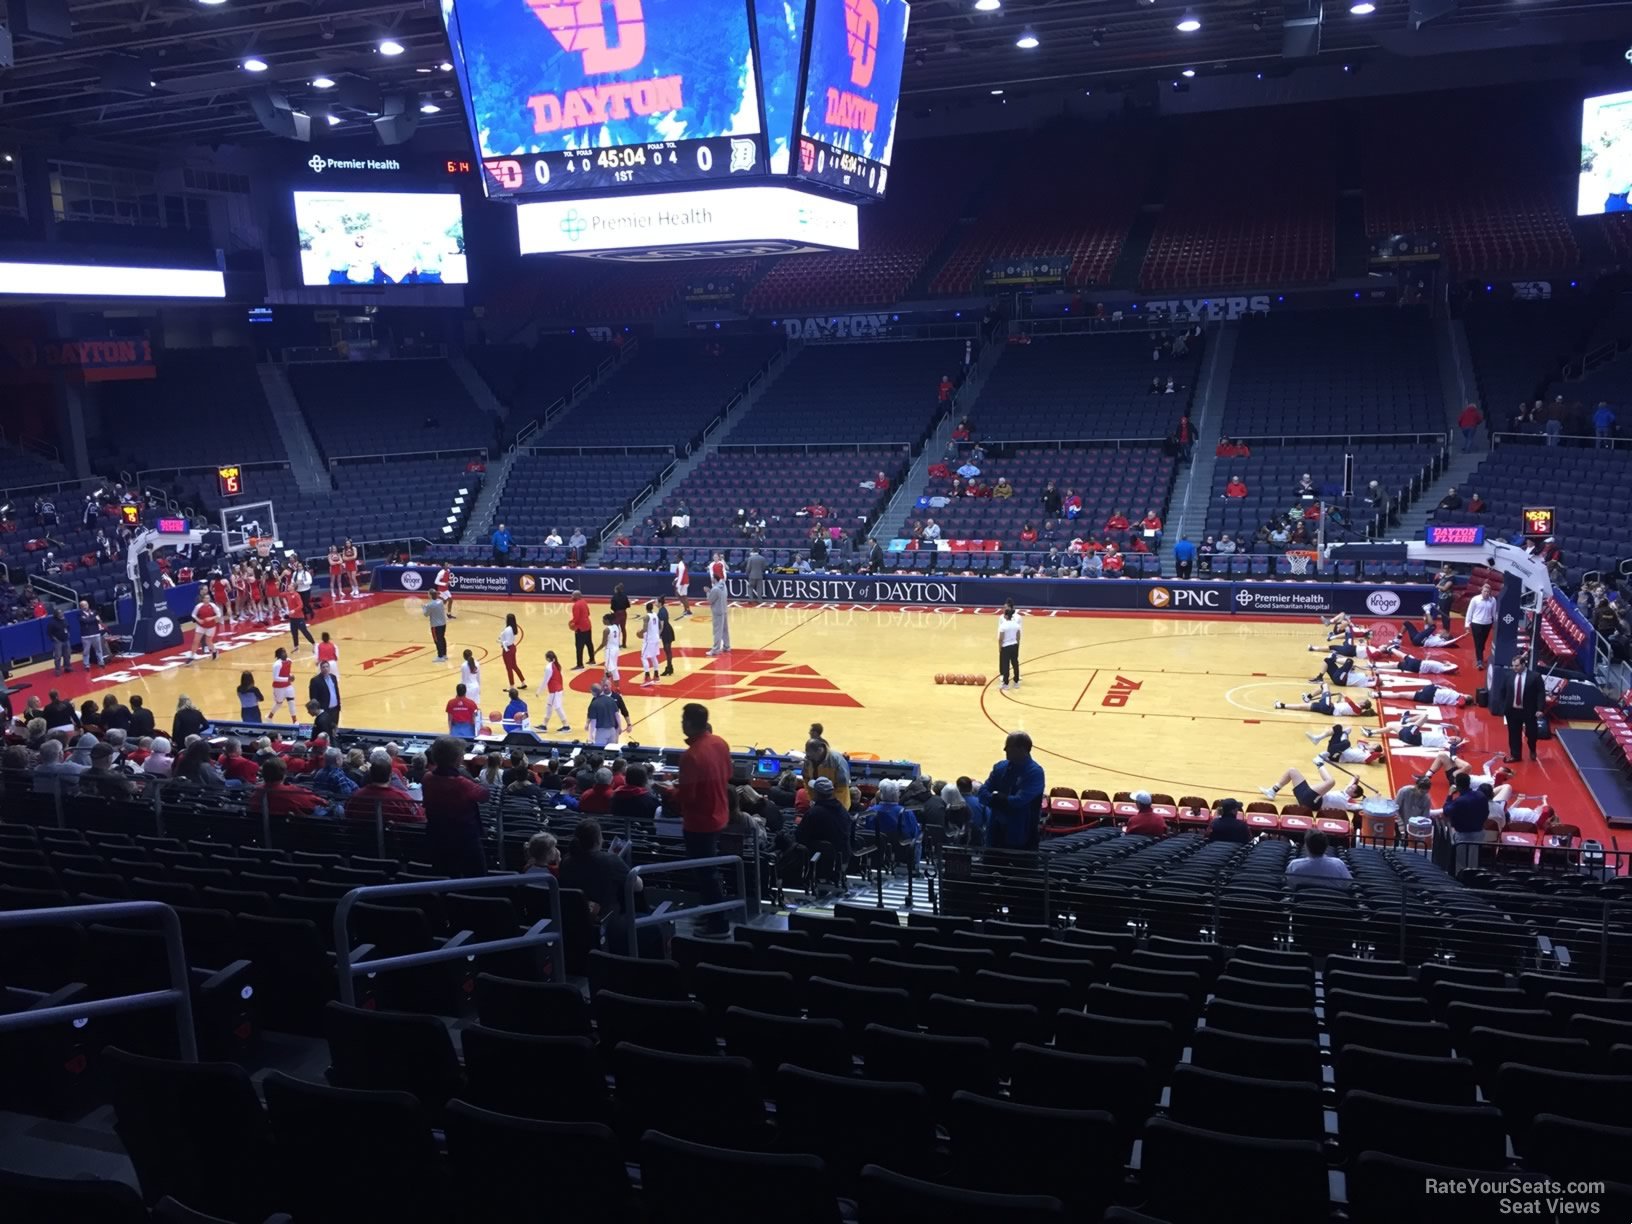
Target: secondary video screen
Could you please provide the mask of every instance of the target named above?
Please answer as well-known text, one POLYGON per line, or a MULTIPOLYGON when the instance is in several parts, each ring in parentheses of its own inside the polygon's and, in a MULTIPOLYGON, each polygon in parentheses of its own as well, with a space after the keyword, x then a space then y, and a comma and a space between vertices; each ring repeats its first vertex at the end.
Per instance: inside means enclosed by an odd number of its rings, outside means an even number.
POLYGON ((1628 196, 1632 188, 1632 91, 1586 98, 1583 105, 1577 213, 1583 216, 1632 211, 1628 196))
POLYGON ((459 195, 448 193, 319 192, 301 191, 293 193, 303 285, 467 284, 468 280, 463 217, 459 195))

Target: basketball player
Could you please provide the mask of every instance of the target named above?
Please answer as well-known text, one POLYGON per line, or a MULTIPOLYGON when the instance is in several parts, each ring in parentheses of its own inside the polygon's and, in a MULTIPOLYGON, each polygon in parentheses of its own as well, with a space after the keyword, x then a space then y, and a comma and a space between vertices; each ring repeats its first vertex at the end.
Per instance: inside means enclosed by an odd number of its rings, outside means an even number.
POLYGON ((1402 691, 1387 694, 1397 699, 1407 699, 1416 704, 1465 708, 1473 703, 1473 698, 1454 689, 1431 683, 1413 691, 1408 695, 1402 691))
POLYGON ((269 567, 265 570, 262 582, 262 599, 266 608, 268 623, 278 620, 281 615, 283 604, 279 580, 275 570, 269 567))
POLYGON ((1343 642, 1320 644, 1309 644, 1307 650, 1312 653, 1325 653, 1345 658, 1365 660, 1375 653, 1386 648, 1371 647, 1366 641, 1355 642, 1351 639, 1343 642))
POLYGON ((609 683, 621 680, 618 654, 622 645, 621 633, 614 613, 603 614, 603 637, 602 641, 604 676, 609 683))
MULTIPOLYGON (((1464 741, 1460 737, 1450 734, 1443 725, 1430 721, 1426 711, 1402 713, 1400 721, 1383 729, 1385 734, 1391 735, 1403 745, 1446 750, 1456 752, 1464 741)), ((1369 738, 1374 734, 1374 729, 1361 727, 1358 732, 1361 736, 1369 738)))
POLYGON ((525 686, 527 682, 518 660, 517 651, 524 634, 514 613, 508 613, 498 640, 505 669, 507 684, 525 686))
POLYGON ((275 659, 272 670, 272 688, 273 702, 269 721, 275 721, 280 705, 288 704, 292 724, 298 724, 299 720, 295 699, 293 672, 293 664, 285 648, 280 647, 275 650, 275 659))
POLYGON ((1420 658, 1401 653, 1396 662, 1375 662, 1365 682, 1372 684, 1381 673, 1437 675, 1456 673, 1460 666, 1454 662, 1420 658))
POLYGON ((645 604, 645 612, 641 633, 641 649, 642 683, 643 687, 655 687, 659 682, 659 664, 662 651, 661 626, 654 601, 645 604))
POLYGON ((341 554, 344 568, 344 575, 349 586, 351 599, 360 598, 360 588, 358 582, 358 573, 359 555, 356 547, 348 537, 344 542, 341 554))
POLYGON ((1021 682, 1019 658, 1019 647, 1022 631, 1022 624, 1012 601, 1007 601, 1003 607, 998 621, 997 634, 999 648, 1000 691, 1008 689, 1011 685, 1010 677, 1012 672, 1012 687, 1018 687, 1021 682))
POLYGON ((211 597, 213 601, 221 612, 224 623, 228 625, 232 624, 231 605, 231 585, 223 574, 218 571, 213 574, 209 584, 211 597))
POLYGON ((1351 658, 1332 653, 1328 655, 1324 661, 1324 672, 1310 679, 1314 681, 1328 682, 1338 687, 1345 687, 1350 685, 1355 661, 1351 658))
POLYGON ((680 601, 683 610, 681 620, 692 615, 688 596, 689 580, 689 570, 683 558, 678 558, 670 568, 674 575, 674 595, 680 601))
POLYGON ((346 599, 342 584, 343 562, 339 548, 331 544, 328 553, 329 580, 331 600, 336 601, 346 599))
POLYGON ((1420 630, 1409 622, 1404 625, 1404 633, 1414 647, 1430 649, 1441 649, 1453 646, 1467 635, 1462 634, 1452 637, 1435 630, 1431 619, 1425 621, 1420 630))
POLYGON ((1375 711, 1372 701, 1368 698, 1361 698, 1357 704, 1346 696, 1334 697, 1329 688, 1323 684, 1318 694, 1304 694, 1301 703, 1275 702, 1275 709, 1305 710, 1329 717, 1352 717, 1372 715, 1375 711))
POLYGON ((1316 760, 1340 764, 1375 764, 1381 762, 1385 755, 1381 746, 1365 742, 1355 743, 1350 736, 1350 729, 1336 723, 1329 734, 1316 731, 1307 733, 1307 738, 1318 745, 1324 738, 1325 746, 1316 760))
POLYGON ((563 697, 564 683, 563 671, 555 652, 547 651, 544 677, 538 690, 539 695, 548 695, 540 726, 540 730, 548 730, 551 712, 558 718, 558 732, 570 732, 572 728, 566 716, 563 697))
MULTIPOLYGON (((1559 822, 1554 808, 1548 803, 1546 795, 1535 797, 1540 800, 1540 807, 1511 806, 1506 808, 1506 828, 1516 832, 1533 832, 1542 836, 1548 835, 1559 822)), ((1531 797, 1521 795, 1513 797, 1517 800, 1523 800, 1531 797)))
POLYGON ((338 675, 338 651, 328 632, 324 630, 321 634, 321 640, 314 646, 313 658, 321 671, 323 663, 334 664, 333 671, 338 675))
POLYGON ((1259 788, 1270 801, 1276 799, 1280 790, 1291 785, 1295 801, 1301 806, 1316 812, 1340 812, 1347 813, 1359 810, 1359 804, 1364 792, 1358 780, 1342 791, 1337 791, 1335 780, 1328 774, 1325 763, 1317 765, 1319 780, 1311 784, 1297 768, 1289 768, 1274 785, 1259 788))
POLYGON ((201 588, 202 596, 192 613, 196 630, 195 647, 191 657, 187 661, 189 666, 199 657, 207 653, 212 659, 219 658, 219 651, 214 648, 214 638, 220 622, 221 610, 212 600, 207 591, 201 588))
POLYGON ((447 618, 451 620, 456 618, 452 610, 452 603, 451 576, 448 569, 445 565, 439 568, 433 583, 435 597, 441 600, 445 606, 447 618))
POLYGON ((708 568, 708 574, 711 587, 726 582, 728 575, 727 565, 721 552, 714 552, 708 568))

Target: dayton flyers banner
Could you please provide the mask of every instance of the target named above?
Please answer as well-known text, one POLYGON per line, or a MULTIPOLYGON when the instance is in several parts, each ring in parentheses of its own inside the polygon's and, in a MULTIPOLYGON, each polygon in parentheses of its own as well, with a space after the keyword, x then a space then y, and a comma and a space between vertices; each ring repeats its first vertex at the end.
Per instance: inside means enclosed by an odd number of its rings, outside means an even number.
MULTIPOLYGON (((1329 615, 1342 611, 1361 618, 1412 617, 1434 594, 1432 586, 1349 583, 1255 583, 1102 579, 1041 579, 942 577, 888 573, 877 575, 846 574, 768 575, 764 582, 764 599, 780 603, 936 606, 995 608, 1007 601, 1035 609, 1106 611, 1142 611, 1158 615, 1329 615)), ((672 575, 666 570, 531 570, 484 567, 451 567, 449 571, 455 593, 565 598, 578 588, 588 597, 607 598, 619 582, 633 601, 672 593, 672 575)), ((373 571, 373 591, 423 594, 431 589, 438 566, 380 566, 373 571)), ((728 580, 732 599, 751 600, 747 581, 735 573, 728 580)), ((699 576, 693 582, 692 593, 700 597, 707 586, 699 576)))
POLYGON ((880 163, 889 164, 895 129, 909 11, 907 0, 816 0, 813 19, 802 134, 845 152, 859 154, 880 163))
POLYGON ((740 0, 459 0, 453 7, 471 89, 470 106, 483 158, 758 134, 758 109, 746 3, 740 0))

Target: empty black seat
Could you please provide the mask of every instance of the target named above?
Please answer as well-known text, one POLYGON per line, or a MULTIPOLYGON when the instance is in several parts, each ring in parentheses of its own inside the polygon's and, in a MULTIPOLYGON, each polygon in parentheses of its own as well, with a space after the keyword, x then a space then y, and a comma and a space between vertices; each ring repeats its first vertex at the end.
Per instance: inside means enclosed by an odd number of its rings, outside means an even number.
POLYGON ((800 1008, 800 1001, 794 989, 794 979, 787 973, 742 969, 705 963, 697 966, 691 975, 692 986, 698 1000, 705 1004, 712 1015, 721 1016, 728 1007, 737 1006, 770 1013, 796 1015, 800 1008))
POLYGON ((477 1106, 515 1117, 570 1123, 603 1123, 609 1121, 610 1112, 603 1065, 588 1037, 549 1036, 501 1031, 474 1024, 464 1030, 461 1037, 467 1082, 461 1097, 477 1106))
POLYGON ((711 1054, 716 1051, 713 1023, 705 1005, 694 1001, 644 998, 624 995, 610 990, 601 990, 590 1004, 600 1045, 608 1051, 623 1042, 654 1049, 683 1053, 711 1054))
POLYGON ((824 1160, 843 1194, 854 1194, 862 1170, 877 1154, 887 1152, 892 1165, 899 1169, 929 1173, 933 1165, 934 1113, 927 1091, 919 1084, 866 1080, 830 1075, 784 1064, 777 1072, 777 1121, 780 1150, 817 1155, 824 1160))
POLYGON ((1057 1048, 1078 1053, 1112 1053, 1144 1060, 1159 1082, 1165 1082, 1166 1072, 1174 1063, 1183 1044, 1173 1025, 1164 1021, 1132 1019, 1066 1010, 1056 1014, 1055 1043, 1057 1048))
POLYGON ((849 1036, 838 1019, 806 1018, 764 1013, 734 1006, 728 1009, 721 1021, 720 1028, 728 1053, 750 1059, 764 1084, 772 1083, 778 1066, 789 1064, 829 1074, 848 1074, 852 1067, 849 1036))
POLYGON ((435 1016, 373 1011, 332 1001, 325 1007, 325 1029, 332 1061, 327 1073, 330 1083, 339 1088, 408 1092, 434 1113, 463 1087, 463 1074, 448 1028, 435 1016))
POLYGON ((640 1150, 643 1197, 647 1206, 645 1218, 653 1224, 693 1224, 705 1204, 708 1217, 720 1220, 749 1220, 759 1218, 774 1204, 776 1218, 800 1224, 838 1224, 840 1219, 834 1182, 821 1158, 809 1154, 752 1152, 709 1146, 650 1130, 641 1139, 640 1150))
POLYGON ((1559 1179, 1574 1180, 1601 1180, 1606 1171, 1622 1167, 1632 1144, 1632 1127, 1580 1120, 1543 1112, 1531 1118, 1524 1153, 1526 1166, 1559 1179))
POLYGON ((1074 1219, 1097 1219, 1115 1196, 1122 1170, 1117 1119, 1103 1110, 1054 1108, 994 1099, 968 1092, 955 1093, 948 1118, 957 1181, 971 1189, 1004 1194, 1044 1194, 1060 1199, 1074 1219), (1068 1151, 1070 1160, 1060 1159, 1068 1151))
POLYGON ((1020 1103, 1053 1108, 1101 1110, 1116 1118, 1124 1150, 1130 1144, 1149 1111, 1155 1095, 1151 1071, 1143 1059, 1119 1056, 1068 1052, 1038 1045, 1021 1044, 1012 1050, 1010 1066, 1010 1098, 1020 1103))
POLYGON ((74 1224, 148 1224, 150 1218, 139 1193, 124 1182, 103 1179, 49 1178, 0 1168, 0 1212, 10 1221, 70 1222, 74 1224))
POLYGON ((1208 1003, 1205 1027, 1253 1035, 1306 1041, 1317 1039, 1318 1029, 1313 1008, 1290 1008, 1268 1007, 1235 1002, 1228 999, 1215 998, 1208 1003))
POLYGON ((1450 1057, 1452 1050, 1450 1030, 1442 1022, 1424 1023, 1380 1019, 1373 1017, 1327 1011, 1326 1022, 1334 1047, 1339 1049, 1350 1043, 1405 1053, 1436 1057, 1450 1057))
POLYGON ((1327 1008, 1335 1012, 1345 1012, 1386 1019, 1417 1022, 1426 1022, 1434 1019, 1427 1000, 1416 994, 1402 995, 1361 993, 1328 988, 1325 998, 1327 1008))
POLYGON ((1153 1118, 1146 1124, 1140 1178, 1146 1194, 1146 1211, 1172 1224, 1256 1224, 1265 1220, 1312 1221, 1326 1217, 1329 1199, 1325 1157, 1321 1145, 1315 1141, 1256 1139, 1190 1127, 1165 1118, 1153 1118), (1273 1171, 1273 1176, 1242 1175, 1250 1170, 1273 1171))
POLYGON ((1291 983, 1271 982, 1227 974, 1214 981, 1214 997, 1251 1006, 1283 1008, 1313 1008, 1315 1001, 1315 989, 1312 982, 1291 983))
POLYGON ((658 999, 685 1000, 688 996, 678 962, 616 955, 597 949, 590 951, 587 962, 591 995, 605 989, 629 996, 658 999))
POLYGON ((1194 1033, 1191 1039, 1191 1065, 1204 1069, 1228 1074, 1281 1079, 1316 1084, 1321 1083, 1321 1051, 1318 1041, 1309 1039, 1261 1037, 1204 1026, 1194 1033))
POLYGON ((482 973, 475 980, 475 997, 480 1023, 487 1028, 535 1035, 589 1037, 591 1033, 590 1008, 579 988, 565 983, 545 983, 482 973))
POLYGON ((1372 1091, 1356 1090, 1345 1093, 1339 1103, 1339 1135, 1344 1149, 1351 1159, 1363 1152, 1382 1152, 1392 1155, 1475 1168, 1501 1169, 1507 1151, 1501 1112, 1488 1105, 1441 1105, 1384 1096, 1372 1091))
POLYGON ((1323 1140, 1324 1128, 1320 1089, 1316 1083, 1242 1076, 1183 1065, 1174 1068, 1170 1082, 1169 1115, 1175 1121, 1209 1130, 1226 1131, 1262 1138, 1323 1140))
POLYGON ((871 1079, 922 1084, 938 1107, 943 1108, 955 1092, 966 1090, 984 1094, 996 1093, 997 1078, 990 1044, 982 1037, 922 1033, 872 1024, 863 1031, 861 1049, 866 1073, 871 1079))
POLYGON ((610 1059, 615 1079, 617 1115, 626 1138, 635 1138, 651 1129, 700 1142, 708 1138, 750 1151, 768 1146, 770 1135, 764 1119, 763 1099, 749 1060, 730 1056, 682 1054, 622 1043, 615 1048, 610 1059))
POLYGON ((1603 1074, 1597 1071, 1573 1072, 1507 1062, 1498 1069, 1494 1096, 1517 1151, 1526 1154, 1531 1126, 1539 1115, 1548 1114, 1581 1122, 1620 1125, 1628 1119, 1628 1101, 1632 1099, 1632 1076, 1603 1074))
POLYGON ((842 1022, 853 1045, 858 1043, 867 1024, 876 1022, 897 1028, 912 1028, 917 1021, 909 992, 903 988, 888 988, 857 985, 816 977, 807 984, 807 1011, 811 1016, 834 1018, 842 1022))
POLYGON ((457 1189, 460 1220, 510 1223, 536 1217, 540 1207, 537 1162, 539 1153, 548 1152, 552 1164, 547 1205, 549 1217, 565 1221, 626 1219, 632 1197, 627 1168, 615 1134, 607 1125, 591 1122, 559 1122, 501 1113, 461 1100, 450 1102, 444 1122, 450 1166, 457 1189))
POLYGON ((993 1053, 1000 1061, 1005 1060, 1013 1046, 1021 1042, 1046 1040, 1038 1009, 1026 1003, 1005 1003, 985 1002, 946 995, 935 995, 930 999, 924 1015, 926 1025, 932 1032, 949 1035, 982 1037, 988 1041, 993 1053))
POLYGON ((1355 1090, 1365 1090, 1395 1098, 1423 1103, 1466 1106, 1476 1104, 1477 1078, 1473 1064, 1465 1058, 1447 1058, 1398 1053, 1352 1044, 1342 1047, 1336 1058, 1337 1089, 1340 1095, 1355 1090))

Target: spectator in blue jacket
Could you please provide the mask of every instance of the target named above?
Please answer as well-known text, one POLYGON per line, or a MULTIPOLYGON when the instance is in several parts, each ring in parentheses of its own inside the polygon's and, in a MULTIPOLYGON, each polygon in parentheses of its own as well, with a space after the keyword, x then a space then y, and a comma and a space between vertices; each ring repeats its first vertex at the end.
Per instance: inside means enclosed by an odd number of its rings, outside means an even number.
POLYGON ((987 842, 992 848, 1035 849, 1038 843, 1041 802, 1046 783, 1043 769, 1032 757, 1032 740, 1026 732, 1018 731, 1009 734, 1005 742, 1005 758, 996 764, 979 792, 979 800, 991 811, 987 842))
POLYGON ((493 559, 495 564, 506 564, 510 563, 513 538, 505 523, 500 522, 492 535, 493 559))
POLYGON ((1592 417, 1595 434, 1595 445, 1600 448, 1609 448, 1613 445, 1612 436, 1616 420, 1616 415, 1607 402, 1601 402, 1596 407, 1592 417))
POLYGON ((888 841, 913 843, 913 859, 917 858, 920 827, 915 813, 899 804, 901 784, 892 778, 879 782, 876 801, 866 814, 865 827, 868 831, 880 833, 888 841))
POLYGON ((1181 536, 1175 545, 1174 549, 1176 576, 1182 579, 1190 578, 1197 555, 1197 546, 1185 536, 1181 536))

